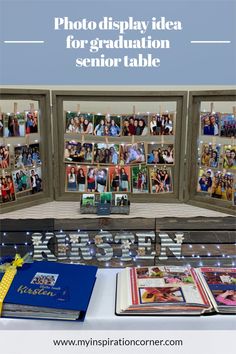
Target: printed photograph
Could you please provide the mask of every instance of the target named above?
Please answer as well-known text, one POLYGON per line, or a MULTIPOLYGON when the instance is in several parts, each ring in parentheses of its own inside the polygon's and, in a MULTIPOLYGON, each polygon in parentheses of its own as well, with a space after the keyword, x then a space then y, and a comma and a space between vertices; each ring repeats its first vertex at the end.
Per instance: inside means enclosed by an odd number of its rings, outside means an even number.
POLYGON ((201 129, 202 135, 219 136, 219 132, 220 128, 219 126, 220 120, 219 114, 217 113, 201 113, 201 118, 200 116, 201 122, 201 129))
POLYGON ((194 282, 193 278, 190 273, 186 274, 175 272, 177 273, 169 273, 165 274, 164 279, 165 283, 168 284, 177 284, 181 285, 188 284, 194 284, 194 282))
POLYGON ((130 186, 131 178, 130 171, 130 167, 126 166, 111 166, 109 169, 110 192, 130 192, 130 186))
POLYGON ((101 193, 100 196, 100 203, 103 204, 112 204, 112 193, 108 192, 104 192, 106 193, 101 193))
POLYGON ((107 115, 106 118, 106 124, 109 128, 109 136, 114 137, 119 137, 121 134, 121 116, 119 115, 107 115))
POLYGON ((185 300, 181 287, 150 287, 146 288, 139 288, 140 296, 140 303, 176 303, 185 302, 185 300))
POLYGON ((15 168, 21 168, 31 166, 35 166, 41 164, 41 161, 39 144, 30 144, 29 146, 25 145, 19 146, 14 147, 15 168))
POLYGON ((174 133, 174 122, 175 114, 173 113, 164 113, 162 114, 152 114, 150 115, 149 126, 149 131, 151 135, 173 135, 174 133))
POLYGON ((67 191, 71 191, 86 192, 86 184, 87 168, 86 166, 68 165, 66 165, 66 189, 67 191))
POLYGON ((31 193, 33 194, 41 192, 43 190, 42 181, 42 176, 41 167, 34 167, 36 168, 29 169, 30 178, 31 186, 31 193))
POLYGON ((93 159, 93 144, 91 143, 82 143, 77 141, 71 140, 73 141, 65 141, 65 145, 64 156, 65 162, 78 163, 92 163, 93 159))
POLYGON ((29 134, 38 133, 38 111, 28 112, 30 111, 25 111, 25 130, 26 134, 29 134))
POLYGON ((227 272, 218 271, 216 272, 204 272, 203 274, 205 279, 209 285, 215 285, 232 284, 236 284, 236 282, 235 273, 229 272, 231 271, 227 272))
POLYGON ((128 204, 128 195, 126 194, 115 194, 115 206, 127 206, 128 204))
POLYGON ((4 134, 4 114, 0 113, 0 138, 2 138, 4 134))
POLYGON ((138 279, 148 278, 149 276, 149 268, 147 267, 138 267, 140 268, 136 268, 136 274, 138 279))
POLYGON ((108 177, 108 173, 107 168, 99 168, 92 166, 88 166, 87 169, 87 191, 90 192, 97 192, 102 193, 107 191, 108 177))
POLYGON ((236 118, 234 114, 222 114, 220 120, 220 136, 229 138, 236 137, 236 118))
POLYGON ((212 190, 212 187, 213 173, 211 169, 199 169, 198 181, 197 190, 199 192, 204 192, 210 194, 211 194, 212 190))
POLYGON ((157 164, 170 165, 174 165, 174 145, 172 144, 148 144, 147 147, 147 164, 152 164, 156 165, 157 164))
POLYGON ((135 193, 149 193, 149 187, 148 174, 148 170, 146 166, 134 166, 131 168, 132 172, 132 192, 135 193))
POLYGON ((222 156, 223 162, 223 168, 226 169, 231 169, 236 170, 236 145, 224 145, 223 148, 223 152, 222 156))
POLYGON ((104 164, 115 165, 119 164, 119 144, 109 144, 99 143, 95 143, 94 146, 94 164, 104 164))
POLYGON ((10 163, 10 155, 9 146, 5 145, 0 145, 0 169, 7 169, 9 167, 10 163))
POLYGON ((29 171, 28 169, 20 169, 12 172, 13 179, 14 183, 15 191, 17 193, 32 189, 31 188, 31 183, 29 171))
POLYGON ((80 192, 85 192, 86 190, 86 183, 87 167, 85 166, 77 166, 77 181, 76 179, 77 185, 77 190, 80 192))
POLYGON ((216 171, 213 176, 212 183, 212 192, 211 196, 214 198, 221 199, 227 201, 232 201, 233 195, 233 188, 234 178, 233 174, 228 172, 226 173, 220 171, 216 171))
POLYGON ((219 289, 215 290, 211 290, 216 301, 218 305, 225 306, 236 306, 236 292, 235 287, 234 285, 234 289, 226 290, 221 290, 219 289))
POLYGON ((120 124, 121 119, 119 115, 115 115, 105 114, 107 115, 101 114, 97 114, 95 115, 94 116, 94 135, 99 136, 104 136, 117 137, 121 135, 121 131, 120 124))
POLYGON ((145 149, 144 143, 135 143, 133 144, 121 144, 120 147, 120 164, 122 165, 135 164, 139 164, 144 163, 146 162, 145 149))
POLYGON ((148 133, 148 114, 137 114, 133 115, 123 115, 122 118, 122 135, 125 136, 146 136, 148 133))
POLYGON ((163 168, 151 167, 153 168, 149 168, 150 180, 151 193, 157 194, 158 193, 168 193, 173 192, 173 184, 172 180, 171 169, 169 168, 163 168))
POLYGON ((78 174, 77 166, 72 165, 66 165, 66 190, 69 191, 76 191, 78 190, 77 185, 77 172, 78 174))
POLYGON ((66 113, 66 133, 88 134, 93 134, 94 125, 93 124, 93 114, 88 113, 84 113, 69 111, 67 112, 66 113))
POLYGON ((95 204, 95 194, 82 194, 82 205, 85 206, 94 206, 95 204))
POLYGON ((41 273, 37 272, 33 278, 31 282, 31 284, 40 285, 54 286, 55 285, 58 278, 59 274, 41 273))
POLYGON ((25 135, 25 114, 23 113, 15 113, 17 114, 12 113, 10 114, 5 114, 4 117, 4 136, 7 137, 24 137, 25 135))
POLYGON ((13 179, 11 173, 8 172, 8 173, 0 175, 0 199, 1 203, 6 203, 11 202, 16 200, 14 184, 13 179))
POLYGON ((218 168, 219 164, 220 154, 220 145, 215 145, 210 143, 208 144, 203 144, 201 150, 201 156, 200 158, 201 166, 204 167, 218 168))

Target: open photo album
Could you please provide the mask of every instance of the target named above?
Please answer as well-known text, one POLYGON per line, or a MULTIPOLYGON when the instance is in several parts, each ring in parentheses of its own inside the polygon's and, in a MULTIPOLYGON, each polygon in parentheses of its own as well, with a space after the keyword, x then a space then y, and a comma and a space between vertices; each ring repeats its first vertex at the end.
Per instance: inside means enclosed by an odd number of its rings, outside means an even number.
POLYGON ((215 267, 193 268, 182 266, 161 266, 146 267, 126 268, 119 273, 117 277, 116 310, 116 315, 200 315, 214 313, 236 313, 236 268, 223 268, 215 267))

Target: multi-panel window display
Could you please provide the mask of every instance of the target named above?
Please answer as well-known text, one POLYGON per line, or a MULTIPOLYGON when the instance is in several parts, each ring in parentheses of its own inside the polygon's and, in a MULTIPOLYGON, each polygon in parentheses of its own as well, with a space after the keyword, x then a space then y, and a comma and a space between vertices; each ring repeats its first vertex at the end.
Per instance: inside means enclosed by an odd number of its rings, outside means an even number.
POLYGON ((51 196, 51 189, 48 187, 52 184, 50 172, 50 166, 47 166, 46 159, 52 159, 50 152, 51 137, 50 134, 50 116, 48 117, 47 103, 49 99, 49 94, 45 91, 33 91, 29 93, 19 90, 2 90, 0 102, 0 202, 3 210, 11 210, 16 209, 19 205, 23 206, 32 205, 47 197, 51 196), (47 131, 48 137, 44 138, 47 131))
POLYGON ((1 101, 0 126, 0 198, 0 202, 4 204, 13 202, 25 196, 42 192, 44 187, 41 165, 40 119, 41 119, 38 101, 32 101, 1 101))
POLYGON ((178 185, 176 167, 179 163, 180 157, 180 144, 176 144, 177 130, 180 138, 181 128, 182 105, 178 104, 177 99, 157 99, 153 98, 143 99, 143 97, 128 100, 121 97, 107 100, 105 96, 102 100, 95 99, 81 100, 75 98, 70 100, 63 97, 61 104, 62 112, 57 117, 56 121, 59 135, 58 144, 58 162, 64 172, 59 189, 63 196, 67 195, 68 200, 73 193, 86 193, 121 192, 143 195, 149 194, 158 196, 165 195, 176 197, 175 188, 177 193, 178 185))
POLYGON ((235 199, 236 193, 235 189, 236 177, 236 101, 202 101, 199 105, 198 124, 199 128, 198 132, 196 157, 197 169, 196 183, 195 187, 196 195, 202 198, 203 201, 209 201, 217 206, 220 201, 220 206, 235 206, 235 199))

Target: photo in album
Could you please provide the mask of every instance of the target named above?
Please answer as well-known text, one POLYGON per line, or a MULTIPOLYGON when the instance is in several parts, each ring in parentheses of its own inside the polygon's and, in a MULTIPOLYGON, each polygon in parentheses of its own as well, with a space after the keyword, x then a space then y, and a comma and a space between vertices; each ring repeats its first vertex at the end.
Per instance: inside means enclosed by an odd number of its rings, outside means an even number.
POLYGON ((202 268, 202 275, 212 293, 214 300, 218 306, 236 306, 236 276, 235 269, 225 268, 202 268))
POLYGON ((13 181, 14 181, 15 192, 18 193, 31 190, 31 183, 30 174, 28 168, 22 168, 24 169, 19 169, 12 172, 13 181))
POLYGON ((115 165, 119 164, 119 144, 113 144, 99 143, 95 143, 94 146, 94 164, 104 164, 115 165))
POLYGON ((223 152, 222 156, 223 160, 223 168, 228 170, 229 169, 236 170, 236 145, 224 145, 223 148, 223 152))
POLYGON ((220 126, 220 117, 219 113, 212 113, 206 112, 208 113, 201 113, 201 118, 200 116, 201 122, 201 131, 202 135, 219 136, 220 126))
POLYGON ((13 180, 11 172, 7 172, 3 174, 0 174, 0 203, 6 203, 11 202, 16 200, 15 189, 13 180))
POLYGON ((172 144, 158 144, 148 143, 147 146, 147 164, 156 165, 156 164, 169 165, 174 165, 174 145, 172 144))
POLYGON ((135 193, 149 193, 149 184, 148 169, 146 166, 140 165, 142 166, 133 166, 131 167, 132 173, 132 192, 135 193))
POLYGON ((225 113, 221 115, 220 122, 220 136, 229 138, 236 137, 236 118, 234 114, 225 114, 225 113))
POLYGON ((30 112, 29 111, 25 111, 25 128, 26 134, 29 134, 38 133, 38 111, 34 111, 30 112))
POLYGON ((123 115, 122 118, 122 135, 125 136, 146 136, 148 133, 148 114, 136 114, 132 115, 123 115))
POLYGON ((130 167, 128 166, 110 166, 109 169, 109 173, 110 191, 113 192, 130 192, 131 184, 131 180, 130 167))
POLYGON ((200 162, 202 167, 206 167, 217 168, 219 167, 219 163, 221 150, 221 146, 215 144, 209 143, 207 144, 203 144, 201 148, 201 153, 200 162))
POLYGON ((25 167, 38 165, 41 164, 40 148, 38 143, 36 144, 30 144, 29 146, 25 145, 19 146, 14 147, 14 155, 15 163, 14 161, 15 168, 21 168, 25 167))
POLYGON ((121 144, 120 147, 120 164, 122 165, 135 164, 145 163, 146 162, 145 149, 144 143, 135 143, 131 144, 121 144))
POLYGON ((23 113, 11 113, 7 114, 4 114, 4 137, 24 137, 26 132, 25 131, 25 114, 23 113))
POLYGON ((10 151, 9 146, 8 146, 4 144, 0 144, 0 169, 7 169, 10 165, 10 151))
POLYGON ((156 194, 163 193, 168 193, 173 192, 173 185, 171 169, 169 168, 165 168, 159 167, 153 166, 155 167, 149 167, 150 183, 151 194, 152 193, 156 194))
POLYGON ((149 125, 149 131, 151 135, 173 135, 174 133, 174 125, 175 113, 166 113, 168 112, 161 114, 152 113, 150 114, 149 125))
POLYGON ((70 111, 66 112, 66 127, 65 131, 66 133, 89 134, 93 134, 93 127, 94 129, 93 122, 93 114, 87 113, 83 113, 77 112, 70 111))
POLYGON ((139 288, 140 304, 149 303, 168 303, 166 302, 176 303, 185 302, 185 300, 181 287, 175 287, 153 287, 139 288))
POLYGON ((78 163, 92 163, 93 159, 93 144, 91 143, 82 143, 78 141, 72 140, 70 141, 65 141, 65 145, 64 156, 65 162, 78 163))

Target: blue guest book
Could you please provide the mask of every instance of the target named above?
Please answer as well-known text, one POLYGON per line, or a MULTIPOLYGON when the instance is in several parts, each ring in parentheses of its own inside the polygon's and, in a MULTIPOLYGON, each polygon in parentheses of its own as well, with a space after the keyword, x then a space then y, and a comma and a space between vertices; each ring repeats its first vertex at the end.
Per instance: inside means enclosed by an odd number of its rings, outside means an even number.
MULTIPOLYGON (((93 266, 89 266, 72 264, 66 264, 43 261, 29 264, 24 264, 22 268, 18 268, 17 273, 5 298, 3 306, 2 317, 32 318, 45 319, 78 320, 83 321, 85 316, 93 289, 96 278, 97 267, 93 266)), ((3 275, 4 274, 0 274, 0 281, 3 275)))

